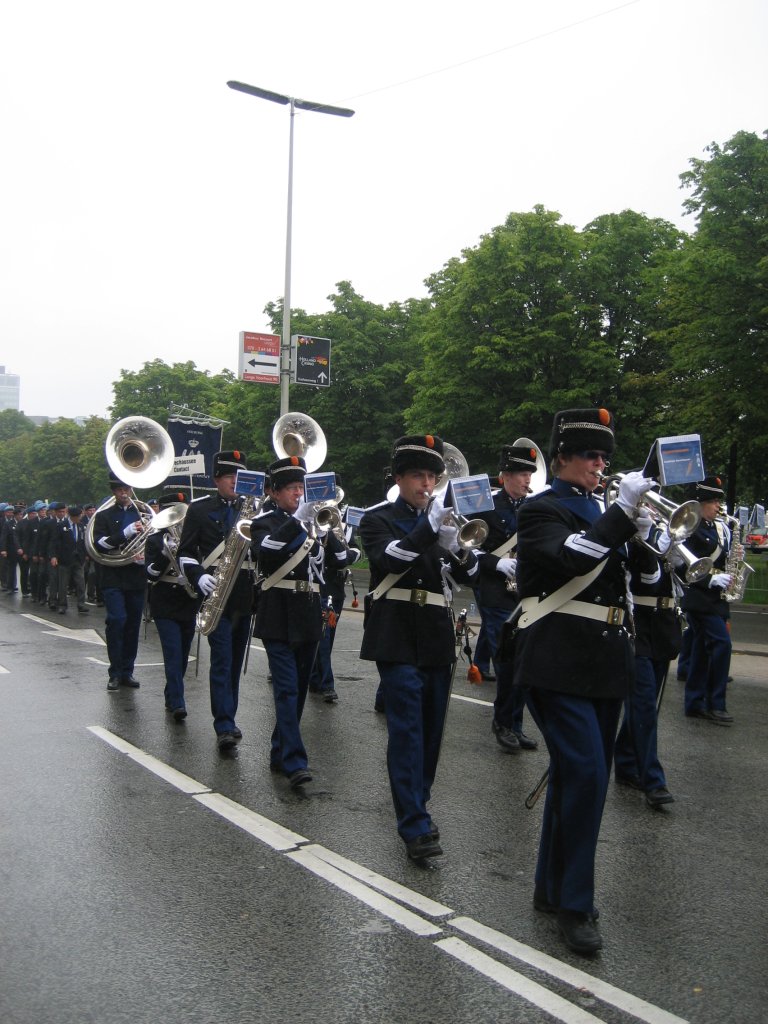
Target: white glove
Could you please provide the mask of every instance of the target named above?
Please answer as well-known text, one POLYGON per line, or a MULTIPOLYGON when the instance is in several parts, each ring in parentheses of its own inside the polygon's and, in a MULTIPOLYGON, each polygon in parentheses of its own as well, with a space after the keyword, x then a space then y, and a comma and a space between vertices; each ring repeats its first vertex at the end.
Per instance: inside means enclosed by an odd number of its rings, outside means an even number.
POLYGON ((443 504, 442 497, 439 496, 432 499, 428 513, 429 522, 436 534, 440 529, 446 514, 446 510, 443 504))
POLYGON ((730 585, 732 581, 731 575, 727 573, 717 573, 710 577, 709 586, 724 589, 730 585))
POLYGON ((672 538, 667 524, 662 528, 659 532, 654 540, 654 545, 661 554, 666 554, 671 546, 672 544, 672 538))
POLYGON ((639 538, 644 541, 648 540, 653 525, 653 521, 650 516, 640 514, 635 519, 636 533, 639 538))
POLYGON ((517 563, 517 559, 513 557, 501 557, 497 563, 496 570, 502 573, 507 577, 511 579, 515 577, 517 563))
POLYGON ((142 525, 138 520, 129 524, 123 531, 123 535, 126 540, 130 540, 138 533, 142 531, 142 525))
POLYGON ((458 540, 458 528, 450 524, 448 525, 441 525, 438 532, 439 545, 457 555, 461 549, 458 540))
POLYGON ((641 472, 635 471, 626 474, 621 481, 616 502, 630 517, 645 492, 651 488, 655 482, 651 479, 645 478, 641 472))
POLYGON ((214 576, 208 573, 202 574, 197 581, 197 585, 202 594, 206 597, 210 596, 214 592, 216 580, 214 576))
POLYGON ((302 501, 292 516, 303 523, 313 523, 315 511, 313 503, 304 501, 302 501))

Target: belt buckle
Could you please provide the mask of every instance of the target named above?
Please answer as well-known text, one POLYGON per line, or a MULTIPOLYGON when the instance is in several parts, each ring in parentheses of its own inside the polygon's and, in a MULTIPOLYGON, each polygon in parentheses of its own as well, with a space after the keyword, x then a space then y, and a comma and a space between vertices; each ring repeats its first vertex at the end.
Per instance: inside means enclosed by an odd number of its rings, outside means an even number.
POLYGON ((607 623, 613 625, 621 625, 623 621, 624 611, 623 609, 615 606, 610 606, 607 611, 607 623))
POLYGON ((428 591, 423 589, 413 588, 410 594, 410 602, 418 605, 422 607, 427 604, 428 595, 428 591))
POLYGON ((671 605, 672 599, 668 595, 663 597, 659 597, 657 601, 657 609, 668 609, 671 605))
POLYGON ((311 592, 311 583, 306 580, 295 580, 295 588, 296 592, 303 593, 311 592))

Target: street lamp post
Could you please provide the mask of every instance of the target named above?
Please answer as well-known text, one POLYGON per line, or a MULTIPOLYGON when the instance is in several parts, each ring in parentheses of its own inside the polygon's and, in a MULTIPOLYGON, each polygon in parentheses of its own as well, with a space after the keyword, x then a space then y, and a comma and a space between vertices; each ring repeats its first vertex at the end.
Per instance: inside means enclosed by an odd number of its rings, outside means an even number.
POLYGON ((291 369, 290 360, 291 338, 290 308, 291 302, 291 266, 293 166, 294 117, 296 108, 304 110, 346 117, 353 116, 354 110, 295 98, 236 81, 228 81, 228 87, 257 97, 284 105, 290 105, 289 159, 288 164, 287 218, 286 239, 284 301, 280 364, 280 416, 289 411, 289 388, 291 369))

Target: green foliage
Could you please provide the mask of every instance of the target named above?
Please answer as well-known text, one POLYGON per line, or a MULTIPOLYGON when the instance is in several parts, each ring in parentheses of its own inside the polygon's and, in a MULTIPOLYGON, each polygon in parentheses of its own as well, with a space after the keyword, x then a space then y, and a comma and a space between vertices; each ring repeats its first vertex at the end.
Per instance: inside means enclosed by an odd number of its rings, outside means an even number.
POLYGON ((228 369, 214 376, 206 372, 198 370, 192 361, 169 365, 158 359, 144 363, 140 371, 121 370, 120 379, 113 384, 114 400, 110 410, 114 421, 133 415, 145 416, 166 426, 171 403, 186 405, 192 409, 219 418, 226 399, 226 389, 236 379, 228 369))
POLYGON ((697 232, 686 240, 678 259, 667 266, 668 280, 664 309, 670 325, 661 336, 671 344, 672 375, 668 397, 673 398, 679 430, 694 430, 702 434, 707 469, 726 475, 731 458, 738 457, 738 479, 733 496, 742 504, 763 501, 768 483, 768 405, 764 399, 768 391, 768 137, 740 131, 722 147, 714 143, 708 148, 709 160, 691 160, 691 169, 680 176, 684 186, 693 190, 684 207, 697 218, 697 232))
POLYGON ((36 429, 36 425, 34 421, 29 418, 23 413, 13 409, 7 409, 0 412, 0 443, 20 436, 26 433, 33 433, 36 429))

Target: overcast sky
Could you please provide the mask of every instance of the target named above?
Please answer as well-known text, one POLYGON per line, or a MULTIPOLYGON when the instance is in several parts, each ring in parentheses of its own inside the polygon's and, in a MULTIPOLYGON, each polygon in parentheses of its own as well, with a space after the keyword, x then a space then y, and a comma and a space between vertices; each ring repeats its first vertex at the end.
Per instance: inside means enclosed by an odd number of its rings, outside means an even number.
POLYGON ((21 377, 21 409, 29 415, 106 415, 120 369, 137 370, 148 360, 193 361, 202 370, 238 369, 239 331, 267 331, 264 305, 282 296, 284 286, 289 109, 227 89, 230 78, 306 99, 355 108, 350 120, 301 111, 295 117, 292 306, 322 313, 337 282, 348 279, 363 297, 382 304, 425 295, 424 279, 514 212, 542 204, 579 229, 597 215, 631 208, 693 230, 691 218, 683 216, 679 176, 712 140, 723 143, 738 130, 766 130, 768 7, 764 0, 389 0, 294 0, 285 3, 172 0, 7 2, 0 25, 0 364, 21 377))

